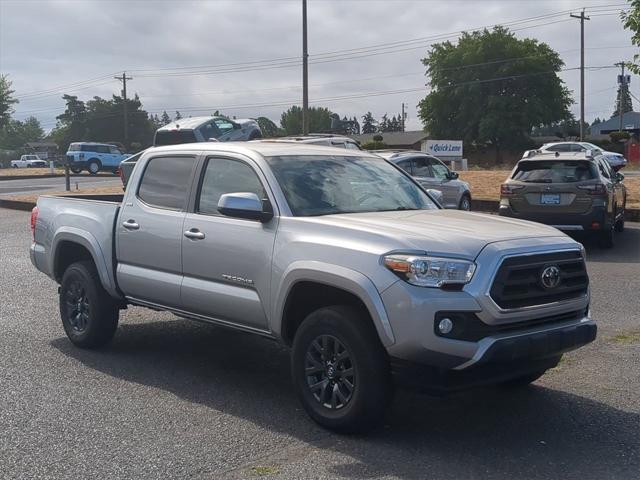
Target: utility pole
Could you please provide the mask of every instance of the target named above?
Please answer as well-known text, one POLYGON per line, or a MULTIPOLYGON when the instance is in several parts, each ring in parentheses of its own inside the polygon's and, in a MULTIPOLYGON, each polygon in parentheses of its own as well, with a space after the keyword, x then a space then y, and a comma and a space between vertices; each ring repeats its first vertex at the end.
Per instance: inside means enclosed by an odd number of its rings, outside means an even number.
POLYGON ((125 72, 123 72, 122 76, 118 76, 114 77, 116 79, 122 82, 123 86, 122 92, 123 104, 124 129, 124 144, 127 149, 129 145, 128 140, 128 123, 127 100, 127 95, 126 84, 127 80, 132 80, 132 77, 127 77, 125 72))
POLYGON ((302 0, 302 13, 303 17, 302 22, 302 29, 303 37, 302 41, 303 53, 303 99, 302 122, 303 135, 309 134, 309 122, 308 99, 308 60, 307 37, 307 0, 302 0))
POLYGON ((584 21, 591 19, 585 15, 585 10, 583 9, 580 15, 570 14, 570 17, 580 19, 581 29, 581 45, 580 80, 580 140, 584 141, 584 72, 584 21))
POLYGON ((623 104, 622 100, 626 92, 627 86, 627 80, 625 76, 625 62, 619 62, 614 65, 621 67, 621 74, 619 78, 618 83, 620 85, 618 98, 617 99, 618 104, 619 126, 619 132, 623 132, 623 104))
POLYGON ((402 105, 401 122, 401 131, 404 132, 405 130, 405 104, 403 101, 402 105))

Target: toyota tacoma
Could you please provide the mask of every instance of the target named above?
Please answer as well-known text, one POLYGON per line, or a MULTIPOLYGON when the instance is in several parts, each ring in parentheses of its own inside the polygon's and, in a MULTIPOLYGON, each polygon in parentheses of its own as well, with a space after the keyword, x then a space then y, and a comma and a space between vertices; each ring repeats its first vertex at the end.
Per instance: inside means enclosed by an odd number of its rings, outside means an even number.
POLYGON ((109 343, 116 331, 120 310, 132 304, 267 337, 291 347, 291 374, 294 387, 307 413, 322 426, 339 431, 362 431, 380 424, 396 383, 439 394, 490 384, 527 385, 558 364, 562 354, 593 341, 597 331, 589 312, 589 283, 582 246, 555 228, 526 221, 441 208, 428 192, 397 166, 366 152, 292 143, 254 142, 188 144, 151 148, 140 156, 123 197, 84 198, 41 196, 30 217, 34 237, 30 250, 33 265, 58 282, 61 323, 70 341, 79 348, 97 348, 109 343))

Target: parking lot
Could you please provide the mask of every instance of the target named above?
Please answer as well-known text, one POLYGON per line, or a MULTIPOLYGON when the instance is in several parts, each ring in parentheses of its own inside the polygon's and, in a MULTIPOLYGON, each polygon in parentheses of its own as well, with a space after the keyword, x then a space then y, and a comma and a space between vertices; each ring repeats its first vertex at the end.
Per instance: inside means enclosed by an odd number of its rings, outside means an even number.
POLYGON ((597 341, 566 356, 561 364, 531 387, 517 391, 483 389, 443 399, 399 391, 384 428, 366 436, 338 436, 316 426, 302 410, 290 387, 288 350, 268 340, 182 320, 168 314, 133 307, 121 315, 121 326, 112 344, 101 352, 74 349, 65 337, 59 317, 55 283, 32 268, 27 254, 30 237, 28 213, 0 209, 0 326, 0 478, 294 478, 507 479, 634 479, 640 470, 640 224, 629 224, 612 251, 587 243, 588 266, 592 284, 592 316, 600 323, 597 341))

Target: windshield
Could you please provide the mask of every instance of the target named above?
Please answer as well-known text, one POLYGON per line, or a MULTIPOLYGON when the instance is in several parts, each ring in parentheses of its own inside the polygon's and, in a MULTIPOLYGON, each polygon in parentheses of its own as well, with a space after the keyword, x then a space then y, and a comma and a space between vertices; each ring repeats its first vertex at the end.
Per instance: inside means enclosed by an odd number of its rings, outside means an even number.
POLYGON ((593 179, 597 177, 597 173, 594 166, 591 162, 583 161, 559 161, 523 161, 519 163, 512 178, 523 182, 534 183, 570 183, 584 181, 593 179))
POLYGON ((381 159, 335 155, 329 156, 307 155, 267 157, 267 160, 285 196, 293 214, 297 216, 311 216, 347 213, 405 210, 438 209, 436 205, 421 188, 392 165, 381 159))

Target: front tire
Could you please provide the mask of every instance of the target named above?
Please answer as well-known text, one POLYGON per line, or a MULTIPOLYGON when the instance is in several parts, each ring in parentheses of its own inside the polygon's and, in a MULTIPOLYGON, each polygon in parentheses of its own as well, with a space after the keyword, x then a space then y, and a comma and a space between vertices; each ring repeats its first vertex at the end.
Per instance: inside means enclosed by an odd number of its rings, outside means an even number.
POLYGON ((89 349, 101 347, 111 341, 117 328, 118 322, 119 308, 113 299, 103 288, 96 269, 93 263, 89 261, 80 261, 69 266, 64 273, 61 284, 59 297, 61 317, 64 329, 70 341, 77 347, 89 349))
POLYGON ((470 211, 471 209, 471 199, 469 194, 465 193, 462 197, 459 204, 459 209, 465 211, 470 211))
POLYGON ((349 306, 332 306, 319 309, 307 316, 296 333, 293 344, 291 369, 295 389, 305 409, 312 419, 325 428, 344 433, 360 432, 372 429, 381 423, 392 396, 392 388, 389 364, 386 353, 369 318, 357 309, 349 306))
POLYGON ((523 388, 528 386, 540 378, 545 374, 547 369, 539 371, 519 377, 514 378, 501 383, 500 386, 507 388, 523 388))
POLYGON ((74 174, 78 174, 81 173, 82 169, 83 168, 75 167, 70 167, 70 169, 74 174))

